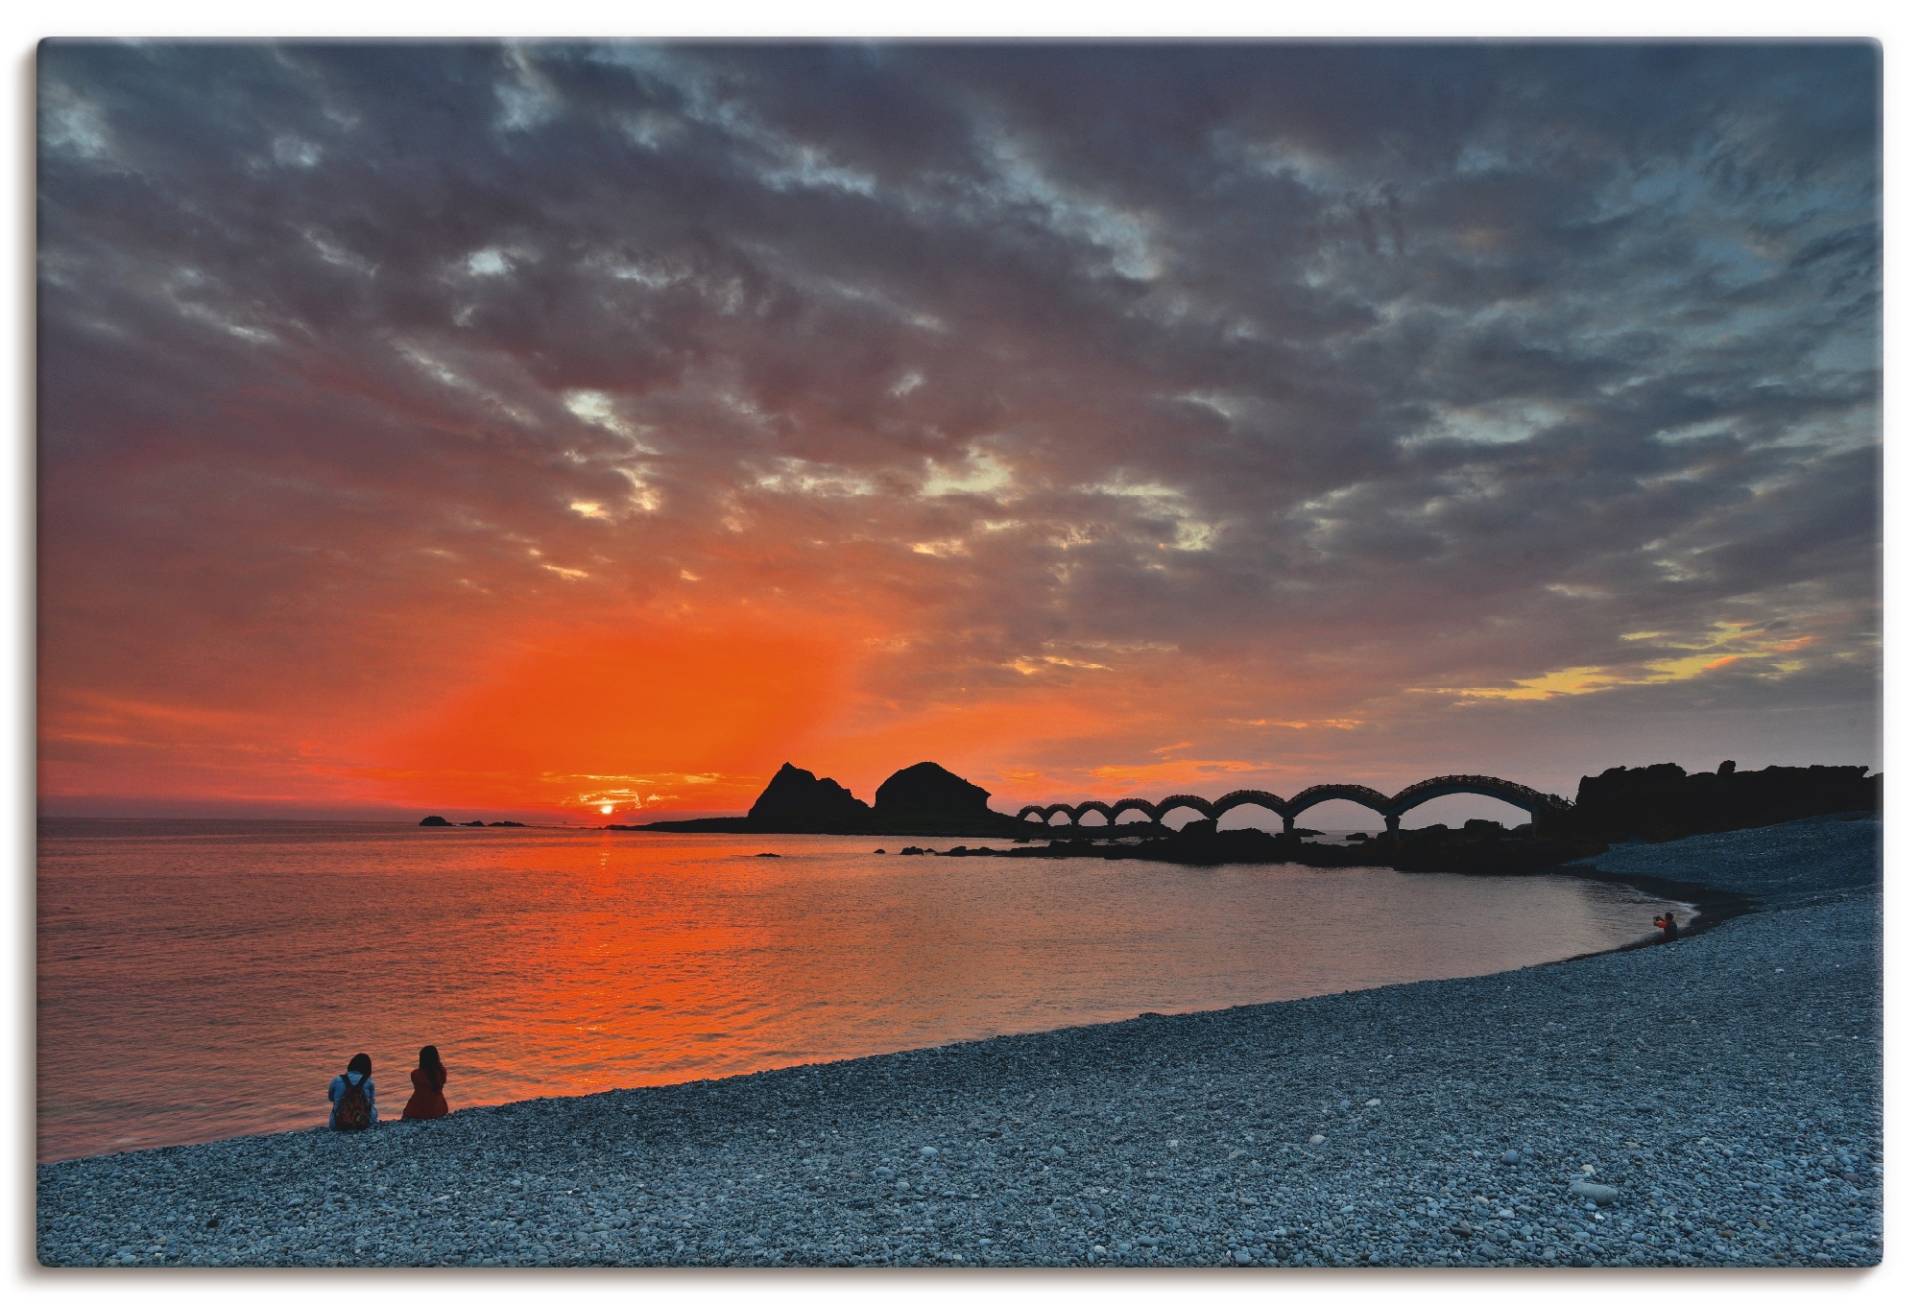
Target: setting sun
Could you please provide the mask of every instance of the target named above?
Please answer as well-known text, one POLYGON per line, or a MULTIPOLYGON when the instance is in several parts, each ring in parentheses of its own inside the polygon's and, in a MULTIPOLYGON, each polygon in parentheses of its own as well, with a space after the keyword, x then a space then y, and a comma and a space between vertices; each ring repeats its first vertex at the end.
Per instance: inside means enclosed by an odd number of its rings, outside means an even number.
POLYGON ((611 815, 615 809, 613 803, 601 803, 599 807, 600 813, 604 815, 611 815))

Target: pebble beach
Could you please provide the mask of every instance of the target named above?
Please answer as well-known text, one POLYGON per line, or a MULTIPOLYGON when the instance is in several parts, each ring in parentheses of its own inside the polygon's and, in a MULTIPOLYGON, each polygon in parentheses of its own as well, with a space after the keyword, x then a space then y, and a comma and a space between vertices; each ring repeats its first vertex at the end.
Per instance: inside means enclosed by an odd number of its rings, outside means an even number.
POLYGON ((37 1252, 47 1266, 490 1265, 1867 1266, 1882 1257, 1880 821, 1825 819, 1612 850, 1583 872, 1665 882, 1674 896, 1739 894, 1746 909, 1682 940, 1494 975, 1024 1035, 710 1081, 464 1110, 432 1124, 385 1124, 361 1136, 312 1130, 66 1161, 38 1169, 37 1252))

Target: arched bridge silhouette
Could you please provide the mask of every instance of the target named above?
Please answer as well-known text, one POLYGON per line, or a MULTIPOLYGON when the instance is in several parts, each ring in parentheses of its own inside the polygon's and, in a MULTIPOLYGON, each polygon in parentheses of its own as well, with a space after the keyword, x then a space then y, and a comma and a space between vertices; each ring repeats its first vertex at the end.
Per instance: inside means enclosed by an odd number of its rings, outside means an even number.
POLYGON ((1190 793, 1173 794, 1156 801, 1131 796, 1112 803, 1091 800, 1076 804, 1030 805, 1021 809, 1016 817, 1024 821, 1037 816, 1037 827, 1049 826, 1056 815, 1065 814, 1072 826, 1080 826, 1087 815, 1100 813, 1110 827, 1129 811, 1141 812, 1156 826, 1175 810, 1192 810, 1203 818, 1216 820, 1242 805, 1260 807, 1278 815, 1289 833, 1300 815, 1322 802, 1345 799, 1381 814, 1389 831, 1396 831, 1404 814, 1434 798, 1453 795, 1477 795, 1504 802, 1526 812, 1536 823, 1573 809, 1568 799, 1498 777, 1481 775, 1443 775, 1417 781, 1390 796, 1368 786, 1338 783, 1311 785, 1289 798, 1259 789, 1238 789, 1212 800, 1190 793))

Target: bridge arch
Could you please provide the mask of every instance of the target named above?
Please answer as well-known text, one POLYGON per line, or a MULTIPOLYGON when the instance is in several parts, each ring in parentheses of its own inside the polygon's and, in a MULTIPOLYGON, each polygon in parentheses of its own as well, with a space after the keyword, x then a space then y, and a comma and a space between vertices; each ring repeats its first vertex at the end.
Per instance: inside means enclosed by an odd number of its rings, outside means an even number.
POLYGON ((1074 824, 1081 825, 1086 815, 1093 813, 1101 813, 1109 827, 1114 821, 1114 810, 1105 803, 1097 800, 1088 800, 1073 808, 1072 819, 1074 824))
POLYGON ((1069 825, 1075 823, 1074 807, 1065 803, 1055 803, 1044 808, 1042 822, 1051 826, 1053 818, 1056 814, 1063 814, 1067 816, 1069 825))
POLYGON ((1293 817, 1286 800, 1276 794, 1264 790, 1244 789, 1230 792, 1215 800, 1213 804, 1213 815, 1216 820, 1221 820, 1232 810, 1242 806, 1253 806, 1264 809, 1280 817, 1287 828, 1291 830, 1293 817))
POLYGON ((1211 819, 1213 815, 1212 803, 1205 798, 1194 794, 1181 793, 1169 796, 1156 803, 1154 809, 1156 821, 1164 822, 1166 816, 1173 811, 1181 809, 1190 809, 1196 811, 1201 818, 1211 819))
POLYGON ((1142 798, 1130 797, 1113 803, 1110 812, 1110 822, 1117 825, 1120 821, 1120 816, 1129 811, 1137 811, 1145 815, 1150 822, 1158 824, 1159 818, 1155 804, 1142 798))
POLYGON ((1536 821, 1571 806, 1565 799, 1510 781, 1486 775, 1444 775, 1418 781, 1401 790, 1390 799, 1391 815, 1400 816, 1430 800, 1450 795, 1471 795, 1489 798, 1517 808, 1536 821))
POLYGON ((1384 794, 1367 786, 1335 783, 1310 786, 1294 796, 1287 804, 1290 808, 1287 814, 1296 818, 1313 807, 1330 800, 1346 800, 1370 809, 1387 819, 1390 826, 1395 823, 1397 813, 1391 807, 1391 800, 1384 794))
POLYGON ((1046 807, 1036 804, 1021 808, 1015 817, 1022 821, 1027 821, 1029 816, 1034 816, 1038 824, 1045 824, 1047 820, 1046 807))

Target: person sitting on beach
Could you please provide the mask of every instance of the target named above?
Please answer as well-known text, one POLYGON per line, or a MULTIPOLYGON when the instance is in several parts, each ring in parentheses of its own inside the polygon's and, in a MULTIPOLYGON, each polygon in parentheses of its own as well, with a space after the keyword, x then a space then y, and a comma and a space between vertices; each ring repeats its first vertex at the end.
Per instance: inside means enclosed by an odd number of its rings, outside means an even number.
POLYGON ((365 1053, 357 1053, 351 1059, 344 1073, 335 1077, 329 1084, 328 1097, 332 1105, 328 1125, 332 1131, 365 1131, 378 1121, 371 1058, 365 1053))
POLYGON ((1677 926, 1673 913, 1669 911, 1664 914, 1655 918, 1655 923, 1659 933, 1659 941, 1666 942, 1675 940, 1677 933, 1677 926))
POLYGON ((449 1111, 443 1090, 448 1075, 435 1045, 425 1045, 419 1051, 419 1065, 411 1074, 413 1093, 403 1109, 402 1118, 406 1120, 426 1120, 444 1117, 449 1111))

